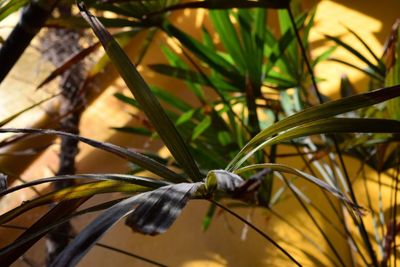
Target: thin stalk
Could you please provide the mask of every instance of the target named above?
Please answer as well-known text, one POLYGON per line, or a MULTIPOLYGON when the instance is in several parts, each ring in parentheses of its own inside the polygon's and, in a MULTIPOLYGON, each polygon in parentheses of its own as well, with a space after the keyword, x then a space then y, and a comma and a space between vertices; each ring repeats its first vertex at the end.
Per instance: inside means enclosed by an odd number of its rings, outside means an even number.
MULTIPOLYGON (((356 257, 353 251, 355 251, 359 254, 365 265, 369 265, 368 264, 364 256, 354 239, 353 235, 349 229, 347 217, 346 219, 345 214, 345 208, 341 205, 338 212, 336 212, 338 218, 342 225, 347 235, 347 239, 346 240, 349 248, 351 263, 353 267, 356 267, 356 257)), ((327 155, 334 180, 336 187, 340 186, 338 182, 339 178, 343 186, 346 193, 346 195, 349 191, 347 184, 335 159, 334 154, 328 151, 327 155)))
POLYGON ((229 102, 225 97, 218 89, 214 84, 207 76, 204 72, 198 65, 189 55, 183 48, 178 41, 176 41, 178 46, 182 49, 183 54, 193 66, 200 74, 205 81, 207 82, 208 86, 210 86, 218 96, 221 100, 222 103, 227 107, 229 112, 228 113, 230 117, 232 117, 231 116, 235 118, 239 121, 241 126, 249 133, 250 133, 250 129, 248 127, 243 121, 233 110, 230 103, 229 102))
MULTIPOLYGON (((352 246, 350 245, 353 245, 356 250, 357 253, 359 254, 365 265, 369 265, 368 264, 357 243, 354 238, 352 233, 349 230, 343 214, 343 210, 337 210, 332 201, 324 190, 321 190, 325 198, 328 202, 333 211, 338 215, 339 222, 343 225, 345 232, 347 235, 349 239, 347 242, 349 244, 349 248, 350 252, 352 250, 352 246)), ((295 146, 305 164, 305 165, 313 176, 317 177, 316 173, 315 172, 311 167, 307 160, 304 156, 310 154, 301 153, 301 152, 297 144, 295 144, 295 146)), ((353 267, 354 265, 354 261, 352 263, 353 267)))
MULTIPOLYGON (((292 142, 295 146, 297 153, 298 151, 297 155, 301 155, 300 156, 304 163, 307 168, 314 177, 318 177, 317 176, 315 172, 312 168, 309 163, 305 157, 305 155, 311 155, 312 152, 301 152, 299 147, 298 146, 298 145, 293 142, 292 142)), ((326 191, 321 189, 321 191, 328 202, 330 206, 337 215, 338 213, 338 211, 334 205, 331 199, 328 196, 326 191)))
MULTIPOLYGON (((359 220, 357 223, 354 217, 353 219, 354 221, 357 226, 366 246, 372 261, 373 265, 374 266, 378 267, 379 265, 376 255, 375 251, 372 246, 371 242, 362 217, 360 216, 359 215, 359 220)), ((347 170, 345 167, 344 161, 340 150, 336 141, 334 138, 334 142, 335 148, 338 154, 341 165, 345 175, 346 180, 349 185, 350 195, 353 202, 357 205, 357 201, 355 195, 347 170)))
POLYGON ((380 169, 378 172, 378 216, 381 228, 381 236, 385 236, 385 225, 386 225, 383 211, 383 207, 382 192, 382 179, 380 169))
MULTIPOLYGON (((395 179, 391 179, 391 185, 390 198, 389 202, 391 206, 390 207, 390 214, 389 223, 387 226, 387 235, 389 235, 390 227, 392 225, 394 216, 396 216, 395 211, 395 201, 394 201, 397 190, 393 190, 393 188, 395 188, 397 178, 393 178, 395 179)), ((382 267, 386 267, 388 265, 387 261, 389 257, 386 247, 387 236, 383 236, 384 241, 382 242, 384 247, 382 255, 381 265, 382 267)), ((391 266, 391 262, 389 259, 389 266, 391 266)), ((390 251, 390 245, 389 247, 389 253, 390 251)), ((396 247, 395 245, 394 248, 396 247)))
MULTIPOLYGON (((74 65, 69 67, 65 72, 61 74, 61 80, 59 84, 59 88, 61 93, 59 114, 64 117, 59 121, 59 128, 67 132, 78 135, 81 116, 85 108, 86 98, 85 94, 79 94, 80 88, 84 82, 86 77, 86 62, 81 61, 74 65)), ((41 40, 42 52, 43 56, 52 63, 57 66, 64 62, 78 51, 82 50, 80 42, 83 32, 79 30, 71 29, 50 29, 41 40), (57 40, 49 43, 48 38, 57 40)), ((73 232, 72 223, 68 221, 56 227, 48 233, 46 243, 46 265, 50 266, 55 259, 65 248, 69 242, 68 236, 59 234, 64 233, 73 232)), ((61 137, 61 143, 59 157, 59 165, 56 175, 76 174, 76 164, 75 159, 78 152, 78 140, 66 137, 61 137)), ((72 15, 71 5, 65 3, 61 3, 56 7, 61 15, 67 17, 72 15)), ((52 185, 56 191, 76 184, 74 180, 58 181, 52 185)))
POLYGON ((367 183, 367 178, 365 172, 365 166, 363 162, 362 165, 361 170, 362 174, 362 178, 365 192, 367 200, 369 210, 373 211, 371 212, 372 222, 375 234, 375 238, 379 248, 380 252, 382 256, 384 255, 384 251, 383 247, 382 240, 379 235, 377 220, 375 212, 374 212, 371 200, 370 194, 367 183))
MULTIPOLYGON (((324 102, 321 94, 318 88, 313 70, 310 63, 305 49, 298 31, 296 25, 293 14, 291 10, 290 5, 287 9, 293 29, 295 33, 297 41, 300 47, 302 55, 306 65, 308 71, 316 94, 318 99, 321 104, 324 102)), ((362 218, 360 216, 357 226, 361 234, 363 239, 371 258, 372 262, 374 266, 379 266, 378 261, 367 232, 362 218)), ((357 206, 358 204, 355 194, 351 185, 351 182, 339 147, 335 136, 332 137, 334 144, 335 148, 347 182, 349 186, 350 194, 352 200, 357 206)))
POLYGON ((233 216, 251 228, 271 243, 277 248, 284 254, 295 264, 298 266, 302 266, 299 262, 282 247, 275 241, 272 238, 262 231, 257 227, 230 209, 215 201, 211 199, 209 199, 209 201, 219 207, 233 216))
POLYGON ((333 245, 331 241, 318 223, 317 221, 312 214, 298 194, 297 190, 294 189, 292 185, 282 173, 281 177, 282 175, 283 180, 288 187, 292 192, 295 197, 313 223, 316 227, 327 243, 329 247, 334 254, 336 258, 337 258, 341 265, 345 267, 346 265, 338 252, 333 245))
POLYGON ((258 133, 260 132, 259 120, 257 112, 256 99, 256 90, 260 88, 254 88, 254 84, 253 83, 247 75, 246 76, 246 86, 245 84, 246 89, 245 94, 248 113, 248 124, 250 128, 251 133, 251 137, 253 137, 258 133))
POLYGON ((288 225, 293 228, 293 230, 297 232, 300 235, 308 242, 311 244, 327 258, 334 266, 338 266, 338 265, 334 259, 319 246, 317 242, 316 242, 305 234, 304 235, 303 231, 289 221, 287 220, 277 212, 272 209, 272 207, 269 207, 268 210, 276 217, 288 225))
POLYGON ((112 251, 132 257, 151 264, 155 266, 163 267, 167 267, 168 266, 161 263, 155 261, 144 257, 136 254, 134 254, 128 251, 117 248, 101 243, 96 243, 95 245, 112 251))
MULTIPOLYGON (((136 254, 132 253, 128 251, 113 247, 109 245, 102 243, 98 242, 94 245, 96 246, 104 248, 133 258, 138 259, 151 264, 162 267, 166 267, 168 266, 155 261, 136 254)), ((17 226, 8 224, 6 225, 0 225, 0 227, 12 229, 21 230, 27 230, 28 228, 27 227, 17 226)), ((69 235, 65 233, 60 233, 58 234, 63 235, 71 239, 73 239, 77 236, 71 235, 69 235)))
MULTIPOLYGON (((397 226, 396 218, 397 212, 397 194, 398 190, 397 190, 399 182, 400 166, 400 162, 397 163, 396 173, 395 178, 396 176, 395 183, 395 192, 394 197, 393 214, 392 216, 393 220, 393 227, 396 228, 397 226)), ((393 241, 393 248, 394 262, 394 266, 396 267, 397 262, 396 247, 397 247, 396 242, 396 234, 394 234, 393 241)), ((399 154, 398 150, 399 151, 400 148, 399 145, 396 151, 397 157, 399 160, 400 161, 399 154)), ((396 231, 393 232, 396 233, 396 231)))

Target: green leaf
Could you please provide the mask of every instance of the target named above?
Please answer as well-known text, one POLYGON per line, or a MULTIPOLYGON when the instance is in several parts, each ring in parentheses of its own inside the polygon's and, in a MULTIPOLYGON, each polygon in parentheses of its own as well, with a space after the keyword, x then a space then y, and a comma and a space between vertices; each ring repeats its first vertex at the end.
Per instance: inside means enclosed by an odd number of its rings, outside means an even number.
POLYGON ((190 120, 191 120, 194 115, 196 111, 196 109, 192 109, 184 113, 180 116, 176 122, 177 127, 178 126, 190 120))
MULTIPOLYGON (((280 30, 283 36, 288 31, 292 33, 293 36, 294 34, 292 27, 290 17, 287 10, 278 10, 279 22, 280 30)), ((296 42, 291 42, 288 47, 287 50, 287 54, 291 63, 296 65, 297 67, 298 60, 297 62, 298 56, 298 48, 296 42)), ((307 16, 305 14, 303 17, 304 22, 307 16)))
POLYGON ((215 70, 221 74, 226 77, 234 77, 235 72, 237 72, 235 67, 216 52, 215 53, 215 49, 209 48, 169 23, 164 23, 163 28, 168 34, 178 39, 183 45, 199 58, 215 70))
POLYGON ((153 15, 182 9, 193 8, 195 9, 200 8, 211 9, 209 10, 216 9, 220 9, 243 8, 254 8, 256 7, 274 9, 284 9, 289 7, 290 0, 266 0, 268 1, 262 0, 258 1, 236 0, 212 0, 210 1, 205 1, 187 2, 174 5, 167 7, 161 11, 155 12, 149 15, 153 15))
POLYGON ((242 157, 234 166, 237 167, 244 163, 252 154, 266 146, 270 146, 276 144, 286 141, 292 140, 296 138, 318 134, 341 133, 351 133, 355 132, 362 133, 400 133, 400 121, 381 119, 343 118, 329 118, 325 119, 321 119, 313 122, 309 122, 290 129, 276 136, 264 141, 255 148, 242 157))
POLYGON ((63 175, 45 178, 35 180, 19 185, 9 188, 0 192, 0 197, 4 196, 22 189, 46 183, 61 181, 78 179, 83 180, 104 180, 120 182, 124 182, 132 184, 139 185, 151 188, 157 188, 162 186, 169 185, 169 183, 159 180, 143 177, 131 175, 115 174, 108 174, 110 173, 102 174, 87 174, 67 175, 63 175))
POLYGON ((324 35, 326 38, 333 41, 340 46, 347 50, 359 59, 365 63, 374 71, 380 75, 384 76, 385 75, 385 71, 380 68, 370 61, 363 55, 355 49, 350 45, 342 41, 338 38, 333 36, 328 35, 324 35))
POLYGON ((206 130, 210 127, 211 123, 211 117, 207 116, 194 128, 192 136, 192 141, 196 139, 206 130))
POLYGON ((133 94, 161 138, 176 160, 182 167, 190 178, 196 181, 202 180, 202 176, 187 146, 177 130, 144 80, 129 59, 125 53, 118 44, 96 18, 87 11, 81 2, 79 6, 82 15, 89 23, 102 44, 111 60, 115 65, 118 71, 133 94))
MULTIPOLYGON (((167 58, 170 64, 174 67, 181 68, 185 73, 185 71, 190 72, 189 68, 185 62, 175 53, 170 49, 164 46, 163 45, 162 50, 164 54, 167 58)), ((197 97, 200 101, 202 103, 206 102, 203 90, 202 89, 198 84, 194 84, 188 80, 187 80, 186 84, 192 91, 197 97)))
POLYGON ((30 2, 27 0, 8 0, 5 5, 3 1, 1 4, 0 11, 0 21, 4 20, 7 17, 11 14, 17 11, 22 7, 28 4, 30 2))
MULTIPOLYGON (((287 78, 293 80, 292 84, 296 84, 295 76, 297 72, 297 62, 294 58, 290 59, 286 54, 287 50, 292 46, 292 51, 296 45, 295 40, 295 35, 290 24, 287 29, 283 26, 283 32, 279 40, 276 39, 273 34, 269 31, 266 32, 266 42, 268 45, 269 49, 265 49, 267 56, 269 60, 265 68, 266 78, 267 79, 271 78, 273 69, 277 64, 281 71, 280 75, 282 79, 285 72, 287 77, 287 78)), ((305 13, 296 18, 296 26, 298 29, 302 27, 307 17, 305 13)), ((286 16, 286 13, 282 13, 286 16)))
POLYGON ((337 48, 339 46, 332 46, 322 53, 315 58, 312 63, 312 67, 314 67, 321 62, 327 60, 337 48))
POLYGON ((40 88, 54 79, 58 76, 63 74, 64 72, 68 70, 73 66, 81 61, 86 57, 95 51, 99 46, 100 44, 101 43, 97 42, 93 44, 73 55, 64 62, 48 75, 37 87, 38 90, 40 88))
MULTIPOLYGON (((219 90, 224 91, 237 91, 234 84, 230 84, 226 81, 224 81, 222 77, 208 77, 207 76, 208 80, 203 77, 203 75, 195 71, 178 67, 171 66, 164 64, 152 64, 147 66, 154 71, 161 74, 183 80, 184 81, 190 84, 191 88, 194 85, 205 85, 210 86, 215 85, 219 90)), ((200 88, 198 88, 192 91, 202 100, 206 101, 200 88)))
POLYGON ((372 78, 377 80, 378 81, 383 82, 384 78, 385 77, 381 75, 373 70, 369 68, 362 68, 355 65, 346 61, 336 58, 331 57, 330 59, 329 57, 329 61, 337 62, 345 65, 360 71, 364 73, 372 78))
POLYGON ((341 200, 346 204, 357 211, 360 208, 347 198, 340 190, 333 187, 319 179, 313 176, 301 171, 283 164, 269 163, 264 163, 262 164, 254 164, 238 169, 234 173, 238 175, 249 171, 260 169, 264 169, 268 168, 274 171, 277 171, 295 175, 306 180, 327 191, 335 196, 341 200))
POLYGON ((202 26, 203 40, 204 45, 210 48, 214 48, 215 50, 215 47, 212 36, 211 35, 205 26, 202 26))
POLYGON ((213 203, 211 204, 210 204, 209 208, 203 220, 203 225, 202 223, 203 231, 209 230, 208 229, 211 224, 212 220, 212 219, 215 213, 216 209, 216 205, 213 203))
POLYGON ((136 193, 142 191, 147 191, 150 189, 144 186, 131 184, 115 181, 109 180, 111 181, 106 181, 94 182, 78 185, 73 186, 63 189, 56 191, 51 192, 41 196, 29 201, 24 202, 23 204, 5 213, 0 216, 0 224, 3 224, 32 209, 40 206, 52 203, 68 200, 90 197, 94 195, 105 193, 116 192, 136 193))
MULTIPOLYGON (((393 29, 390 37, 391 43, 390 41, 385 54, 386 56, 387 68, 387 73, 385 79, 385 86, 390 86, 400 84, 400 42, 398 37, 400 32, 399 23, 397 22, 394 29, 393 29)), ((400 120, 400 99, 393 99, 387 102, 387 110, 389 117, 393 119, 400 120)))
POLYGON ((140 109, 140 105, 139 104, 134 98, 126 96, 121 93, 115 93, 114 96, 118 99, 125 103, 137 108, 140 109))
POLYGON ((364 107, 370 106, 396 97, 400 96, 400 85, 396 86, 390 87, 380 89, 366 93, 353 96, 325 103, 324 104, 309 108, 284 119, 267 128, 262 131, 248 142, 231 162, 226 169, 230 171, 232 167, 236 165, 237 161, 250 151, 253 147, 258 145, 267 139, 281 132, 308 122, 312 122, 318 120, 331 117, 340 114, 355 110, 364 107))
POLYGON ((132 134, 136 134, 149 137, 151 136, 153 132, 150 130, 146 128, 140 127, 112 127, 112 129, 117 131, 120 132, 128 133, 132 134))
POLYGON ((180 111, 185 112, 192 109, 191 105, 190 105, 186 102, 175 96, 170 92, 167 91, 159 88, 155 86, 151 86, 151 89, 155 96, 156 96, 161 100, 180 111))
POLYGON ((258 77, 261 82, 262 78, 262 68, 264 61, 264 52, 266 40, 267 24, 267 11, 264 9, 257 9, 255 12, 255 20, 254 25, 253 38, 255 45, 255 57, 258 61, 256 65, 257 67, 253 74, 255 78, 258 77))
POLYGON ((364 40, 364 39, 355 32, 349 28, 347 27, 345 27, 348 31, 360 41, 367 50, 374 58, 379 65, 380 68, 384 71, 386 70, 385 66, 383 62, 372 50, 364 40))
POLYGON ((56 96, 51 96, 47 98, 46 98, 23 109, 0 121, 0 127, 2 127, 11 121, 15 119, 24 113, 36 107, 37 107, 42 104, 55 97, 56 96))
POLYGON ((238 37, 235 29, 230 19, 229 15, 229 11, 225 10, 220 10, 216 11, 210 11, 210 17, 214 27, 216 30, 220 38, 223 45, 228 53, 232 56, 235 63, 242 71, 246 70, 246 65, 247 67, 246 61, 244 57, 244 52, 240 41, 238 37))
POLYGON ((91 146, 111 153, 117 156, 125 159, 142 167, 146 170, 158 175, 163 178, 169 180, 173 182, 179 182, 186 181, 183 177, 170 170, 165 166, 150 158, 144 155, 134 151, 109 143, 96 141, 97 140, 90 139, 69 133, 58 131, 53 130, 35 129, 25 128, 21 129, 5 128, 0 128, 0 133, 10 132, 30 134, 51 135, 66 136, 70 138, 78 140, 87 144, 91 146))
POLYGON ((232 143, 232 139, 230 133, 226 131, 221 131, 219 132, 218 133, 218 139, 220 143, 224 146, 228 145, 228 144, 232 143))
POLYGON ((167 76, 176 78, 192 83, 203 84, 207 84, 207 83, 200 74, 194 71, 186 69, 179 67, 172 66, 164 64, 150 64, 148 67, 152 70, 156 72, 167 76))

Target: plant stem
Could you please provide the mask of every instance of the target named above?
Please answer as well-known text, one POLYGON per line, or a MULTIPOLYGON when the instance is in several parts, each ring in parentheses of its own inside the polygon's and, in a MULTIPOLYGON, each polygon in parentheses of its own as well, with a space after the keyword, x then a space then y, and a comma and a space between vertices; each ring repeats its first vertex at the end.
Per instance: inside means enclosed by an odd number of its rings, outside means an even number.
POLYGON ((276 217, 280 220, 285 223, 289 226, 296 232, 304 238, 305 240, 311 244, 319 251, 335 266, 339 266, 335 260, 324 250, 322 248, 319 244, 309 237, 299 228, 295 225, 291 223, 291 222, 287 220, 281 215, 277 212, 272 209, 272 207, 269 207, 268 210, 276 217))
MULTIPOLYGON (((96 246, 104 248, 133 258, 138 259, 156 266, 162 267, 166 267, 168 266, 161 263, 155 261, 136 254, 132 253, 128 251, 117 248, 114 247, 103 243, 98 242, 94 245, 96 246)), ((8 224, 6 225, 0 225, 0 227, 9 228, 9 229, 26 230, 29 228, 20 226, 13 225, 8 224)), ((67 239, 73 239, 76 237, 73 235, 68 235, 65 233, 60 233, 60 235, 64 235, 65 236, 69 238, 67 239)))
POLYGON ((275 241, 269 236, 254 225, 246 220, 236 213, 228 208, 211 199, 209 199, 209 201, 227 212, 247 225, 270 242, 271 243, 283 253, 298 266, 303 266, 292 256, 282 247, 275 241))
POLYGON ((57 4, 59 0, 39 0, 37 1, 32 1, 23 9, 21 17, 18 23, 14 28, 3 44, 0 50, 0 83, 1 83, 16 63, 25 50, 29 45, 31 41, 41 29, 57 4))
POLYGON ((292 192, 295 197, 313 223, 317 228, 327 243, 329 247, 332 251, 342 266, 346 266, 343 260, 331 241, 318 223, 317 221, 310 211, 304 203, 296 191, 289 182, 286 177, 282 174, 282 177, 284 182, 292 192))
MULTIPOLYGON (((321 105, 324 102, 321 94, 318 88, 313 70, 310 63, 305 49, 298 31, 296 25, 293 14, 291 10, 290 5, 287 9, 296 38, 301 50, 301 52, 311 79, 315 92, 321 105)), ((364 241, 372 261, 374 266, 379 266, 378 261, 367 232, 362 218, 360 217, 359 223, 356 223, 364 241)), ((336 137, 333 135, 332 137, 337 154, 348 185, 349 185, 351 200, 358 206, 355 194, 351 185, 351 181, 348 174, 336 137)))
MULTIPOLYGON (((328 202, 333 211, 338 215, 338 219, 344 228, 345 232, 349 239, 349 240, 346 241, 349 243, 349 248, 350 252, 352 248, 351 243, 355 248, 365 265, 368 265, 367 261, 361 251, 357 243, 354 239, 353 234, 349 231, 348 226, 345 219, 343 214, 344 210, 343 209, 337 210, 333 202, 324 190, 321 190, 325 198, 328 202)), ((305 157, 306 153, 302 153, 299 148, 298 145, 293 142, 292 142, 296 149, 298 155, 300 155, 307 168, 313 176, 317 177, 316 173, 315 172, 310 165, 305 157)), ((352 266, 355 266, 354 261, 353 259, 353 263, 352 266)))

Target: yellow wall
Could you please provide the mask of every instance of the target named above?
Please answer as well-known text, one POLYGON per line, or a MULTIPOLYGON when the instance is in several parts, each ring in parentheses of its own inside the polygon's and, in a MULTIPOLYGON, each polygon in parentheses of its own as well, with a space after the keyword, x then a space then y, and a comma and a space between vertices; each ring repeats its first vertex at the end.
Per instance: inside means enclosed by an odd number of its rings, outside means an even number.
MULTIPOLYGON (((149 237, 133 233, 121 223, 117 225, 102 238, 101 242, 156 260, 171 266, 191 267, 198 266, 290 266, 285 257, 265 240, 250 229, 245 239, 240 239, 244 230, 243 224, 226 214, 218 214, 207 232, 201 231, 201 223, 208 206, 206 202, 197 200, 190 203, 174 225, 166 234, 155 237, 149 237)), ((316 26, 311 35, 312 45, 316 56, 328 45, 321 37, 321 33, 337 34, 342 36, 343 40, 353 42, 356 49, 361 47, 345 31, 341 24, 346 25, 368 40, 375 51, 379 54, 384 41, 397 15, 394 11, 399 10, 400 4, 396 1, 320 1, 318 6, 316 26)), ((82 135, 127 146, 142 147, 145 140, 124 134, 118 134, 108 128, 111 126, 121 126, 129 121, 129 116, 120 110, 126 108, 112 97, 113 93, 124 88, 123 83, 118 79, 84 114, 82 125, 82 135)), ((296 247, 309 251, 318 257, 319 253, 281 222, 263 209, 239 209, 239 213, 246 217, 277 240, 294 255, 304 260, 305 266, 317 266, 317 264, 307 261, 302 253, 296 247)), ((123 172, 127 170, 126 163, 108 154, 94 150, 82 145, 78 166, 79 172, 83 173, 98 172, 123 172)), ((331 63, 322 63, 316 74, 329 80, 321 84, 322 91, 330 95, 337 95, 338 81, 342 73, 348 73, 359 90, 363 90, 367 80, 361 74, 347 67, 331 63)), ((327 246, 300 207, 293 197, 276 205, 275 210, 300 227, 328 251, 327 246)), ((168 78, 156 76, 144 67, 148 64, 165 61, 159 50, 159 44, 166 42, 164 35, 159 34, 144 60, 142 70, 146 80, 162 87, 170 87, 181 96, 185 85, 168 78)), ((85 258, 79 266, 151 266, 144 263, 102 248, 95 247, 85 258)), ((56 149, 52 148, 45 153, 23 174, 23 178, 30 179, 51 175, 51 170, 55 168, 57 162, 56 149)), ((202 21, 200 16, 186 10, 176 20, 179 27, 191 32, 202 21)), ((311 196, 323 211, 328 210, 326 203, 317 189, 308 183, 295 183, 311 196)), ((32 196, 32 192, 28 190, 14 198, 6 198, 1 201, 1 208, 5 210, 10 206, 32 196)), ((43 241, 29 251, 28 256, 40 264, 43 254, 43 241)), ((74 224, 78 230, 96 216, 94 214, 73 220, 74 224)), ((346 243, 338 237, 335 242, 341 244, 340 252, 349 264, 350 257, 346 243)), ((0 229, 3 243, 10 240, 18 231, 0 229)), ((26 225, 39 215, 33 212, 30 218, 18 220, 17 224, 26 225)), ((336 235, 329 225, 320 221, 322 227, 331 237, 336 235)), ((353 166, 352 173, 353 177, 359 163, 346 158, 348 165, 353 166)), ((344 58, 351 58, 344 50, 338 49, 336 56, 344 58)), ((299 160, 286 161, 286 164, 302 167, 299 160)), ((106 195, 91 201, 107 200, 112 196, 106 195)), ((305 1, 306 6, 312 6, 317 1, 305 1)), ((329 262, 324 258, 319 259, 329 267, 329 262)), ((25 266, 22 262, 14 266, 25 266)), ((160 148, 156 143, 153 148, 160 148)), ((363 195, 361 187, 359 193, 363 195)), ((46 187, 39 188, 45 191, 46 187)))

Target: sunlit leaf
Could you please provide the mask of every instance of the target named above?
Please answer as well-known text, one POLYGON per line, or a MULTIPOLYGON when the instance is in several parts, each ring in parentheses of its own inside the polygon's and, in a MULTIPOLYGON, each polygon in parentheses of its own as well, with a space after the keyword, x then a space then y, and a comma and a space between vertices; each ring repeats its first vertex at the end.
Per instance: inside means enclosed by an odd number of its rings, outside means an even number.
POLYGON ((11 115, 0 121, 0 127, 2 127, 8 123, 15 119, 26 112, 36 107, 37 107, 51 99, 52 99, 56 96, 51 96, 47 98, 46 98, 23 109, 11 115))
POLYGON ((365 63, 370 68, 380 75, 384 75, 385 73, 384 74, 385 71, 383 70, 375 64, 370 61, 363 55, 353 47, 350 45, 344 42, 338 38, 330 35, 324 35, 326 38, 333 41, 338 45, 342 47, 347 50, 354 55, 359 59, 365 63))
POLYGON ((97 36, 105 49, 111 60, 115 65, 118 71, 137 101, 139 102, 143 110, 157 131, 157 132, 174 157, 182 166, 186 173, 191 179, 199 181, 202 177, 194 160, 188 148, 177 130, 144 80, 129 59, 125 53, 114 39, 96 18, 87 11, 81 2, 79 6, 82 15, 91 26, 97 36))
POLYGON ((246 161, 253 154, 264 147, 295 139, 296 138, 318 134, 341 133, 351 133, 355 132, 362 133, 400 133, 400 121, 380 119, 336 118, 329 118, 325 119, 321 119, 313 122, 305 123, 290 129, 274 137, 265 140, 255 148, 250 151, 241 157, 235 165, 236 168, 246 161))
POLYGON ((208 116, 207 116, 194 128, 192 136, 192 141, 196 139, 209 127, 210 127, 211 123, 211 118, 208 116))
POLYGON ((102 181, 98 182, 95 182, 79 185, 72 186, 67 188, 56 191, 54 191, 38 197, 32 200, 25 202, 19 206, 5 213, 0 216, 0 224, 3 224, 32 209, 41 206, 52 203, 68 200, 90 197, 97 194, 116 192, 136 193, 139 192, 147 191, 150 189, 147 187, 114 181, 102 181))
POLYGON ((284 119, 261 131, 258 135, 251 139, 236 157, 231 162, 227 168, 229 170, 245 155, 253 148, 273 136, 281 132, 294 127, 299 126, 305 123, 331 117, 340 114, 376 104, 396 97, 400 96, 400 86, 388 87, 365 93, 329 102, 313 107, 304 110, 284 119))
POLYGON ((30 2, 27 0, 9 0, 4 4, 2 4, 6 2, 2 2, 0 8, 0 22, 11 14, 17 11, 22 7, 28 4, 30 2))
POLYGON ((158 175, 163 178, 172 181, 179 182, 185 181, 185 179, 179 175, 169 169, 165 166, 150 158, 144 155, 139 153, 110 143, 102 142, 69 133, 59 131, 44 129, 34 129, 26 128, 20 129, 0 128, 0 133, 10 132, 19 133, 32 134, 47 135, 51 135, 66 136, 70 138, 76 139, 89 145, 103 150, 111 153, 117 156, 125 159, 138 165, 151 172, 158 175))
POLYGON ((333 187, 319 179, 313 176, 286 165, 273 163, 264 163, 262 164, 253 164, 239 169, 235 171, 236 174, 240 174, 248 171, 268 168, 272 170, 291 174, 295 175, 308 181, 325 190, 334 195, 343 201, 348 205, 357 211, 361 208, 357 206, 350 200, 345 196, 343 194, 340 190, 333 187))

